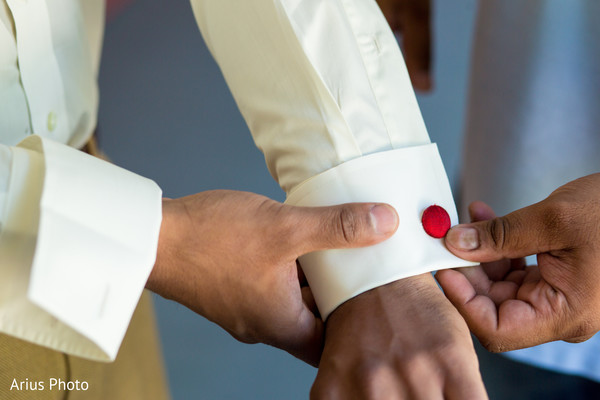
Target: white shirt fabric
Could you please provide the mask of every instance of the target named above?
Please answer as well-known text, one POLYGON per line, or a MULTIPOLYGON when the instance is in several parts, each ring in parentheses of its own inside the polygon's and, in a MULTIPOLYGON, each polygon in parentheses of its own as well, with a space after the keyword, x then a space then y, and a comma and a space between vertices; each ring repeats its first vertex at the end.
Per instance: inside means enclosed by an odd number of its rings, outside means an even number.
MULTIPOLYGON (((205 38, 222 70, 257 143, 264 152, 270 171, 288 193, 288 202, 300 205, 321 205, 352 201, 387 201, 396 207, 400 215, 400 227, 393 239, 369 249, 312 253, 301 260, 324 318, 343 301, 373 287, 404 277, 436 269, 468 265, 447 252, 440 240, 427 237, 419 223, 423 210, 434 203, 446 208, 454 224, 458 221, 448 182, 435 145, 430 143, 395 39, 373 0, 201 0, 191 2, 205 38)), ((114 359, 129 320, 154 261, 161 215, 160 190, 153 182, 72 149, 85 143, 95 124, 97 102, 96 75, 101 33, 102 9, 86 0, 6 0, 1 14, 0 36, 2 63, 0 102, 16 105, 14 113, 2 108, 0 139, 0 201, 2 229, 0 240, 0 275, 0 331, 71 354, 102 360, 114 359)))
POLYGON ((161 219, 161 191, 154 182, 73 149, 86 144, 96 124, 98 93, 96 81, 104 19, 104 2, 81 0, 8 0, 0 2, 0 207, 0 332, 73 355, 106 361, 114 359, 154 262, 161 219))
POLYGON ((439 239, 433 239, 424 232, 420 220, 423 212, 429 205, 438 204, 448 211, 454 224, 458 221, 448 181, 436 147, 430 143, 397 42, 374 0, 192 0, 192 6, 202 33, 225 78, 258 146, 264 153, 271 173, 287 193, 287 203, 304 206, 317 206, 359 201, 380 201, 392 204, 400 214, 400 228, 390 240, 367 249, 337 250, 312 253, 299 259, 324 319, 341 303, 369 289, 406 277, 438 269, 472 265, 451 255, 439 239))
MULTIPOLYGON (((467 217, 466 207, 470 201, 484 200, 500 215, 542 200, 558 187, 576 178, 600 171, 598 152, 600 148, 600 53, 600 2, 581 0, 572 1, 567 5, 561 0, 544 0, 525 2, 518 0, 493 0, 480 3, 474 47, 462 188, 463 215, 467 217)), ((509 357, 543 367, 580 375, 600 381, 600 336, 579 344, 554 342, 531 348, 507 353, 509 357)))

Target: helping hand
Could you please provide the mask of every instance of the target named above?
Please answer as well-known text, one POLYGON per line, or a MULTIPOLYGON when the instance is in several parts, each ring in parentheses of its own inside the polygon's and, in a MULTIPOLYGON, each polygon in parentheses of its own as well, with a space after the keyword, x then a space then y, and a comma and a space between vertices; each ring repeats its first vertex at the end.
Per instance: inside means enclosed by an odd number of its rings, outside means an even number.
POLYGON ((600 174, 595 174, 571 182, 554 191, 546 200, 496 219, 491 209, 482 203, 471 204, 471 213, 475 220, 488 220, 451 228, 446 238, 447 248, 461 258, 482 262, 489 262, 537 254, 538 265, 525 267, 523 260, 507 260, 464 269, 439 271, 437 277, 448 297, 461 313, 474 333, 487 349, 498 352, 527 347, 555 340, 578 342, 586 340, 600 330, 600 290, 597 282, 600 269, 600 174))

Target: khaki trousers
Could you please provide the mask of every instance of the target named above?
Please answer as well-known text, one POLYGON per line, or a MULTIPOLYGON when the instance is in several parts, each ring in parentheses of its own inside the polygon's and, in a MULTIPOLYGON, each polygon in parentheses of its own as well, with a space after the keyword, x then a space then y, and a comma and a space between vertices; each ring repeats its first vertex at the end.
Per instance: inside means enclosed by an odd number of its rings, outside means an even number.
POLYGON ((26 399, 111 400, 165 400, 169 398, 157 332, 151 295, 145 291, 137 307, 115 362, 111 363, 96 362, 70 356, 5 335, 0 335, 0 400, 26 399), (88 390, 63 390, 57 386, 50 390, 49 385, 52 378, 66 382, 88 382, 88 390), (44 390, 9 390, 15 378, 17 382, 44 382, 44 390))

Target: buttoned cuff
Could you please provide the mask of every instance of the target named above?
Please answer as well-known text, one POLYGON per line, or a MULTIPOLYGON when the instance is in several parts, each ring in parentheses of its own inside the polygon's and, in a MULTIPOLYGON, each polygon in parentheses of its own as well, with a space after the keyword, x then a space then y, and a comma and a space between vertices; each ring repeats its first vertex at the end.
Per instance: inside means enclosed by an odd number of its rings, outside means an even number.
POLYGON ((154 182, 64 145, 33 135, 13 149, 13 170, 9 187, 11 207, 0 244, 4 251, 3 275, 13 284, 11 291, 0 296, 0 331, 69 354, 102 361, 114 360, 155 260, 161 219, 161 191, 154 182))
POLYGON ((300 257, 300 263, 308 281, 323 319, 327 318, 333 310, 345 301, 366 291, 399 279, 441 269, 477 265, 458 258, 446 249, 441 239, 435 239, 424 231, 421 221, 423 210, 432 205, 439 205, 448 212, 452 225, 459 223, 449 183, 436 144, 428 144, 372 154, 343 163, 302 183, 289 194, 285 203, 300 206, 326 206, 351 202, 383 202, 392 205, 399 214, 399 228, 391 238, 382 243, 366 248, 318 251, 300 257))

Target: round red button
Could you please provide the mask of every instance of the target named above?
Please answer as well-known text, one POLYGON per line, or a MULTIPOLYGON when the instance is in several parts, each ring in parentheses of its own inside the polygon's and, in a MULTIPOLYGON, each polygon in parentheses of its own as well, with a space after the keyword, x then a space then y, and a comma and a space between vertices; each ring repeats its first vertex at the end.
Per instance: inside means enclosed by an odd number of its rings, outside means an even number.
POLYGON ((424 229, 427 234, 435 238, 440 238, 444 237, 451 226, 450 216, 445 209, 437 205, 432 205, 423 211, 422 220, 422 224, 424 229))

